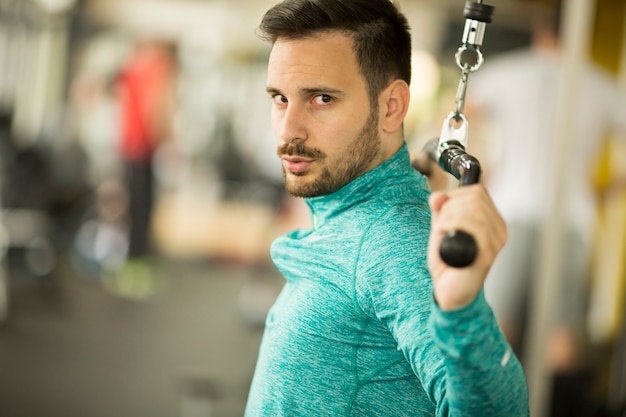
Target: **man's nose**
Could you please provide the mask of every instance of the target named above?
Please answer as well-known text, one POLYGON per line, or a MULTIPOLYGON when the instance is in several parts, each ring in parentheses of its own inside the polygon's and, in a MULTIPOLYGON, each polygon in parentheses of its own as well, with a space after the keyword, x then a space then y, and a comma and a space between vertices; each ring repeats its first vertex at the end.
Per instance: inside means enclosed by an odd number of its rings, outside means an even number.
POLYGON ((281 142, 285 143, 295 140, 293 139, 306 140, 307 135, 305 126, 306 116, 306 111, 300 106, 289 103, 287 107, 278 117, 278 135, 281 142))

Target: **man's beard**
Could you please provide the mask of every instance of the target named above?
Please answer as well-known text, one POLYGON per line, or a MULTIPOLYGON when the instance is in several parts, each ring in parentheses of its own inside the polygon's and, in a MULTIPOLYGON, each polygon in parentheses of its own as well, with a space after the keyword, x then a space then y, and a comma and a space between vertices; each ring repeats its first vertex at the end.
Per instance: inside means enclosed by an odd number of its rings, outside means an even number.
MULTIPOLYGON (((379 153, 381 146, 377 123, 378 119, 378 109, 373 107, 368 118, 360 132, 348 147, 346 152, 340 159, 336 161, 334 166, 322 165, 321 173, 313 181, 304 183, 292 183, 288 181, 286 172, 283 167, 286 190, 292 195, 298 197, 316 197, 332 193, 366 172, 370 167, 371 163, 379 153)), ((312 159, 321 164, 328 160, 328 156, 319 149, 306 147, 301 141, 295 140, 279 146, 277 153, 279 157, 283 155, 296 156, 312 159)), ((307 176, 307 171, 300 173, 290 173, 295 176, 307 176)))

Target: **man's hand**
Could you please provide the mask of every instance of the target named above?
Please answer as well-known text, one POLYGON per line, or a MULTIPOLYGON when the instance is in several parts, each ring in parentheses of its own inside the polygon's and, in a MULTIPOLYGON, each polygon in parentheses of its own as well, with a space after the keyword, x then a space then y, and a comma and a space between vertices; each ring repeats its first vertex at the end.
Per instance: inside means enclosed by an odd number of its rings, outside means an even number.
POLYGON ((411 161, 412 166, 426 177, 428 181, 429 187, 432 191, 442 191, 448 189, 449 179, 452 177, 438 165, 436 158, 436 151, 438 143, 438 139, 436 138, 428 141, 421 150, 412 156, 411 161))
POLYGON ((489 270, 497 255, 504 245, 508 237, 506 224, 496 208, 485 188, 481 184, 460 187, 448 193, 440 192, 435 192, 430 196, 429 203, 432 213, 432 225, 429 243, 428 264, 433 281, 435 299, 441 308, 445 310, 452 310, 460 308, 472 302, 480 291, 489 270), (472 265, 464 268, 453 268, 444 263, 439 256, 439 250, 442 240, 448 231, 454 230, 463 231, 473 236, 476 241, 478 248, 477 258, 472 265))
POLYGON ((446 190, 448 186, 450 175, 441 168, 437 163, 422 152, 419 152, 411 161, 411 165, 426 177, 431 191, 439 191, 446 190))

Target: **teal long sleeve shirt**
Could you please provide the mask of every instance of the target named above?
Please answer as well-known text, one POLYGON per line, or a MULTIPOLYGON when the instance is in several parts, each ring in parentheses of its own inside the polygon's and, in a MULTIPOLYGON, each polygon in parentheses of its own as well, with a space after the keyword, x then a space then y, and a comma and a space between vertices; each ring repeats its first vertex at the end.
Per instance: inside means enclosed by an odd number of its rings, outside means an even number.
POLYGON ((394 156, 381 165, 329 195, 306 199, 314 219, 311 230, 296 230, 277 239, 271 247, 272 260, 287 281, 268 315, 246 410, 246 417, 313 416, 415 417, 428 416, 522 417, 529 415, 526 380, 519 362, 506 342, 482 293, 469 306, 453 311, 442 311, 433 300, 431 279, 426 263, 430 216, 427 200, 429 193, 425 179, 411 166, 406 144, 394 156))

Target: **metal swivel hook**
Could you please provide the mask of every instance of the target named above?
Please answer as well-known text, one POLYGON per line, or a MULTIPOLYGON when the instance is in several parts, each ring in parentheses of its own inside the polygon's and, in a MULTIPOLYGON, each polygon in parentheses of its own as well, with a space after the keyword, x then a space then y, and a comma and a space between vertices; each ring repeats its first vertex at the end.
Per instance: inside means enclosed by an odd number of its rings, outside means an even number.
POLYGON ((487 22, 491 22, 494 8, 495 7, 484 4, 480 0, 477 2, 467 1, 464 10, 464 16, 466 19, 462 42, 455 55, 455 60, 457 65, 462 71, 461 77, 457 91, 456 100, 456 119, 458 122, 458 117, 463 111, 469 73, 476 71, 482 66, 484 59, 481 49, 487 22))

